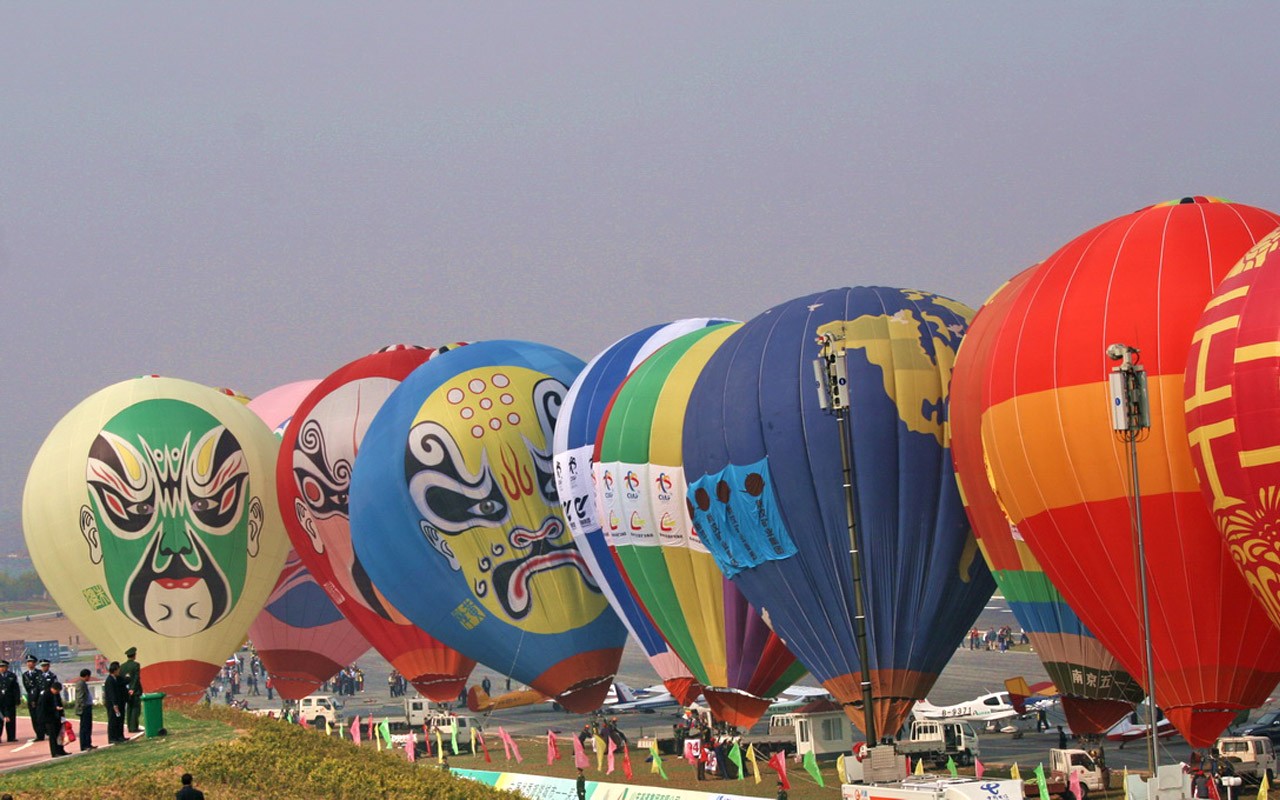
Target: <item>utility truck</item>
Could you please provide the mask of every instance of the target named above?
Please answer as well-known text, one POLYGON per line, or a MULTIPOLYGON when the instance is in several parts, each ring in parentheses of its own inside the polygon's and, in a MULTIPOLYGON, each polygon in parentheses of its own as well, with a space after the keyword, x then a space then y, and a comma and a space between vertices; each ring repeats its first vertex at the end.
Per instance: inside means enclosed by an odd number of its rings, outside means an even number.
POLYGON ((1021 788, 1017 781, 927 776, 910 776, 898 781, 880 784, 842 784, 842 800, 1020 800, 1021 788))
MULTIPOLYGON (((1109 770, 1086 751, 1079 749, 1056 749, 1049 750, 1049 764, 1046 773, 1046 788, 1050 794, 1066 800, 1085 800, 1092 793, 1101 793, 1108 787, 1110 776, 1109 770), (1070 787, 1073 772, 1078 777, 1080 786, 1080 797, 1075 797, 1070 787)), ((1026 798, 1039 798, 1039 787, 1035 778, 1024 781, 1024 791, 1026 798)))
POLYGON ((980 754, 978 736, 966 722, 937 720, 915 720, 910 725, 907 737, 898 741, 895 746, 898 754, 911 757, 915 761, 923 761, 931 767, 943 767, 950 758, 959 766, 972 764, 980 754))
POLYGON ((327 722, 337 725, 345 720, 342 712, 343 706, 340 700, 331 695, 323 694, 312 694, 297 701, 297 716, 313 727, 325 728, 327 722))
POLYGON ((1221 737, 1216 741, 1215 746, 1221 760, 1220 768, 1225 772, 1229 768, 1234 775, 1259 781, 1265 775, 1269 782, 1274 779, 1275 774, 1276 758, 1271 740, 1267 736, 1255 735, 1251 736, 1241 736, 1221 737))

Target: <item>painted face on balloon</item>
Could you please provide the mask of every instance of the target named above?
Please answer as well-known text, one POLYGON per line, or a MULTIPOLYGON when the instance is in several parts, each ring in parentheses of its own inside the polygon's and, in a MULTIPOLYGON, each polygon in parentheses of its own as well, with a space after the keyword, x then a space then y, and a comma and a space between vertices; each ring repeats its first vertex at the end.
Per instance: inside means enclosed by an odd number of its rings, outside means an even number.
POLYGON ((183 401, 161 399, 139 402, 113 417, 91 443, 86 466, 88 502, 81 510, 80 525, 94 564, 101 564, 109 593, 127 617, 162 636, 182 637, 203 631, 227 616, 235 606, 243 588, 249 558, 255 556, 264 516, 261 501, 252 495, 248 459, 234 435, 208 412, 183 401))
POLYGON ((421 517, 420 528, 430 544, 455 569, 463 574, 474 597, 487 610, 511 624, 537 633, 557 633, 586 624, 603 610, 605 602, 568 533, 556 491, 551 450, 552 430, 567 388, 562 383, 531 370, 515 367, 488 367, 462 373, 440 387, 423 404, 410 431, 406 455, 406 476, 411 497, 421 517))
MULTIPOLYGON (((385 378, 366 378, 345 384, 321 399, 300 424, 293 452, 293 473, 298 496, 293 509, 315 552, 326 554, 342 597, 333 599, 340 604, 350 598, 383 618, 403 624, 409 622, 391 607, 373 585, 353 548, 349 520, 349 491, 352 469, 358 449, 370 422, 399 382, 385 378)), ((327 587, 332 597, 334 587, 327 587)))

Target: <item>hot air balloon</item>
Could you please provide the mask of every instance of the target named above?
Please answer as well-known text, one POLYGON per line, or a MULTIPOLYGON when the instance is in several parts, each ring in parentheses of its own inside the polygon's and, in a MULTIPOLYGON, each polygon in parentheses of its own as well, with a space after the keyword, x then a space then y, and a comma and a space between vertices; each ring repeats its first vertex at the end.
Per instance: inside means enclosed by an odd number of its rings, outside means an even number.
POLYGON ((1277 358, 1280 354, 1280 268, 1273 253, 1280 243, 1280 229, 1268 233, 1247 253, 1220 284, 1206 306, 1193 337, 1186 372, 1184 400, 1192 459, 1202 494, 1232 558, 1275 625, 1280 626, 1280 537, 1276 534, 1280 513, 1280 461, 1276 458, 1280 427, 1280 384, 1277 358))
POLYGON ((600 707, 619 664, 626 631, 609 606, 568 533, 553 478, 552 432, 569 386, 583 366, 582 361, 553 347, 518 341, 479 342, 446 354, 417 368, 388 399, 368 430, 356 462, 351 493, 353 542, 370 578, 392 603, 426 631, 459 650, 553 698, 568 709, 582 714, 600 707))
POLYGON ((952 374, 949 415, 952 437, 952 454, 961 494, 978 544, 996 582, 1060 694, 1062 706, 1073 733, 1102 734, 1146 696, 1144 690, 1090 632, 1053 585, 1015 527, 1010 523, 989 484, 981 437, 981 380, 987 370, 993 342, 992 335, 1004 318, 1014 298, 1034 272, 1033 267, 1019 274, 994 294, 979 311, 964 338, 952 374))
POLYGON ((410 372, 442 350, 396 345, 352 362, 330 374, 301 402, 284 432, 276 476, 286 530, 303 564, 341 612, 355 625, 360 634, 424 695, 436 702, 457 699, 475 662, 444 645, 408 621, 374 586, 353 548, 347 507, 352 468, 366 430, 384 401, 410 372))
POLYGON ((1151 429, 1137 448, 1146 549, 1154 699, 1193 748, 1208 747, 1240 709, 1258 706, 1280 679, 1279 635, 1231 562, 1198 493, 1188 445, 1183 404, 1184 371, 1197 320, 1217 283, 1246 250, 1280 221, 1271 211, 1199 197, 1145 208, 1100 225, 1064 245, 1032 273, 993 332, 981 388, 981 436, 998 501, 1056 587, 1096 637, 1134 677, 1144 676, 1144 634, 1140 613, 1128 448, 1112 431, 1109 346, 1116 343, 1138 348, 1149 386, 1151 429))
POLYGON ((685 410, 695 381, 708 359, 739 325, 730 324, 695 330, 662 347, 635 370, 617 392, 600 427, 594 468, 604 535, 635 594, 673 648, 703 686, 703 693, 715 717, 739 728, 750 729, 782 691, 806 673, 734 585, 727 581, 692 527, 684 499, 685 482, 681 449, 685 410))
POLYGON ((199 698, 228 656, 238 648, 280 572, 289 545, 278 516, 272 473, 277 443, 270 430, 241 403, 203 385, 167 378, 138 378, 106 387, 79 404, 57 424, 36 455, 24 490, 23 517, 26 542, 37 571, 60 608, 105 653, 123 653, 130 645, 139 648, 143 686, 186 701, 199 698))
POLYGON ((683 452, 689 506, 698 535, 724 573, 762 614, 789 648, 864 730, 862 678, 855 627, 857 603, 850 532, 856 534, 866 601, 867 650, 876 732, 890 735, 900 727, 915 699, 923 698, 995 588, 971 535, 953 478, 946 425, 947 387, 954 354, 972 312, 959 303, 926 292, 889 288, 853 288, 822 292, 781 304, 748 321, 712 355, 693 389, 685 419, 683 452), (823 409, 833 398, 814 389, 815 360, 821 356, 819 336, 837 344, 830 363, 841 376, 835 400, 848 406, 852 498, 845 493, 840 425, 823 409))
MULTIPOLYGON (((369 644, 333 604, 302 563, 295 550, 290 548, 282 571, 262 611, 249 628, 249 637, 266 670, 272 676, 274 689, 285 699, 297 700, 307 696, 344 667, 354 662, 369 649, 369 644)), ((247 404, 280 438, 297 407, 318 384, 318 379, 287 384, 265 392, 247 404)))
POLYGON ((595 581, 635 640, 639 643, 668 690, 682 706, 691 703, 701 691, 700 685, 654 626, 646 612, 632 595, 625 579, 615 563, 597 518, 592 468, 597 433, 606 408, 621 383, 646 358, 658 348, 685 333, 724 321, 707 319, 690 319, 652 326, 622 338, 590 360, 570 388, 555 429, 554 454, 557 489, 570 532, 595 581))

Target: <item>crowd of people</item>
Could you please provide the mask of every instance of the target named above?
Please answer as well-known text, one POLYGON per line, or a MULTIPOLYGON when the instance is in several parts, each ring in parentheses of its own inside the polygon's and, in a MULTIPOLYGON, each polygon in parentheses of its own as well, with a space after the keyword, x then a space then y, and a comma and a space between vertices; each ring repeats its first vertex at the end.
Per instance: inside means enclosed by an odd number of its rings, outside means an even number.
POLYGON ((1025 629, 1020 629, 1017 635, 1013 633, 1011 626, 1006 625, 998 628, 994 626, 984 632, 975 627, 971 629, 966 639, 969 650, 982 650, 1004 652, 1016 644, 1027 645, 1030 641, 1025 629))

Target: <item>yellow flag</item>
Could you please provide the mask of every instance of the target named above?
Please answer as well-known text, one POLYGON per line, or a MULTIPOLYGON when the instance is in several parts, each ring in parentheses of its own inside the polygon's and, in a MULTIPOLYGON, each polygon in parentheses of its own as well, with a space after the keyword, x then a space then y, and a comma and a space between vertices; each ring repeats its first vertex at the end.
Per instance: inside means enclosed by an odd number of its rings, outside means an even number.
POLYGON ((846 780, 845 765, 845 757, 842 753, 838 758, 836 764, 838 777, 842 783, 846 780))
POLYGON ((1258 795, 1259 800, 1266 800, 1269 796, 1269 781, 1265 772, 1264 772, 1259 786, 1258 795))
POLYGON ((476 729, 473 727, 469 729, 470 731, 470 747, 471 755, 475 756, 476 750, 476 729))
POLYGON ((1124 795, 1124 800, 1131 800, 1128 776, 1127 766, 1123 768, 1122 783, 1124 795))
POLYGON ((1011 779, 1016 780, 1022 780, 1019 768, 1016 761, 1010 772, 1011 779))
POLYGON ((755 783, 759 784, 761 780, 756 754, 754 750, 754 746, 749 744, 747 752, 747 757, 751 764, 755 783))
POLYGON ((444 753, 441 730, 437 727, 434 727, 437 745, 437 763, 443 763, 444 753))
POLYGON ((923 758, 918 758, 914 770, 914 775, 920 776, 924 774, 923 767, 923 758))
POLYGON ((593 745, 595 750, 597 766, 598 771, 602 770, 606 751, 606 744, 602 737, 593 734, 593 745))
POLYGON ((379 734, 374 736, 377 746, 378 751, 381 751, 383 749, 382 744, 382 738, 379 734))
POLYGON ((331 737, 333 728, 331 723, 326 717, 326 735, 331 737))

